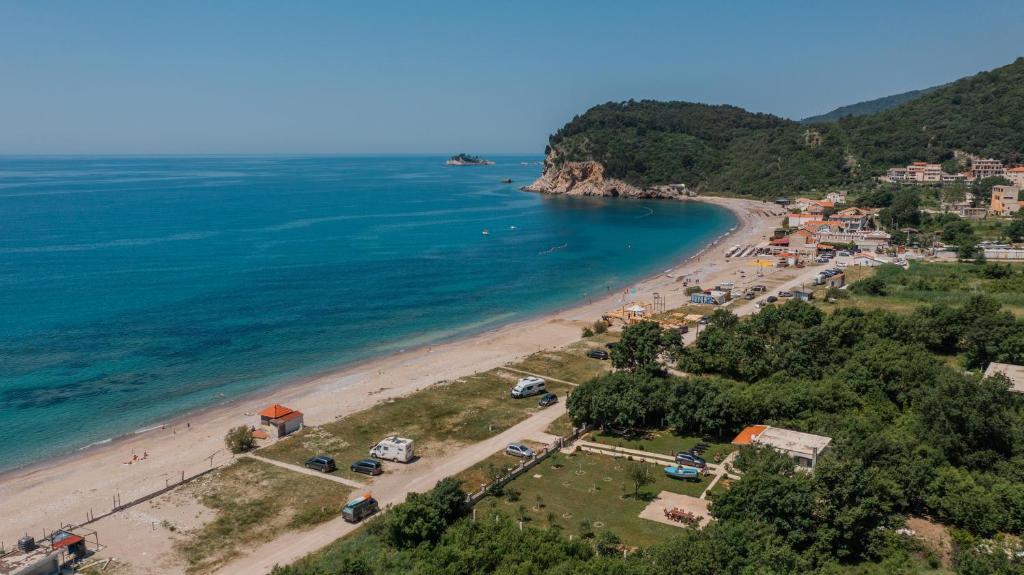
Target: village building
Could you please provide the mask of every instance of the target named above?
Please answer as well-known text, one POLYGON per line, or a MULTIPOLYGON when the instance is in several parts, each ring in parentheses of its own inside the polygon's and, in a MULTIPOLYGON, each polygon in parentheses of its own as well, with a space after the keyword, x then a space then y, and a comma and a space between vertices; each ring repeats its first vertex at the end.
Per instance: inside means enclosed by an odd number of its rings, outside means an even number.
POLYGON ((284 437, 302 428, 304 417, 303 413, 279 404, 274 404, 259 412, 261 426, 270 430, 270 432, 278 438, 284 437))
POLYGON ((854 244, 862 250, 875 250, 880 247, 888 246, 891 240, 891 235, 886 232, 879 230, 866 230, 868 231, 848 232, 835 232, 829 233, 821 232, 816 235, 819 242, 831 244, 854 244))
POLYGON ((792 228, 800 228, 805 224, 812 221, 818 220, 819 216, 809 213, 791 212, 787 214, 787 225, 792 228))
POLYGON ((939 164, 932 164, 924 162, 915 162, 907 166, 906 171, 906 181, 914 183, 941 183, 943 172, 939 164))
POLYGON ((992 187, 990 205, 989 211, 993 214, 1003 216, 1011 216, 1017 213, 1021 207, 1021 202, 1019 198, 1020 187, 1016 186, 998 185, 992 187))
POLYGON ((807 255, 812 256, 816 255, 818 242, 813 233, 803 229, 800 229, 784 237, 770 241, 770 249, 771 253, 781 255, 781 252, 791 252, 795 255, 807 255))
POLYGON ((972 177, 977 180, 992 177, 1001 177, 1005 175, 1006 171, 1002 162, 994 159, 978 159, 972 161, 970 172, 972 177))
POLYGON ((892 183, 900 183, 906 181, 907 177, 907 169, 904 167, 894 167, 888 169, 886 175, 881 178, 884 181, 892 183))
POLYGON ((852 207, 840 211, 830 216, 829 220, 843 223, 847 232, 855 232, 865 230, 868 226, 873 214, 869 211, 862 208, 852 207))
POLYGON ((826 195, 825 199, 830 202, 834 205, 845 204, 846 202, 846 191, 836 191, 834 192, 830 192, 826 195))
POLYGON ((1004 177, 1011 182, 1012 185, 1019 187, 1024 187, 1024 166, 1018 166, 1006 170, 1004 177))
POLYGON ((987 378, 997 375, 1003 375, 1010 381, 1011 385, 1010 391, 1017 393, 1024 393, 1024 366, 1021 366, 1012 364, 991 362, 983 375, 987 378))
POLYGON ((754 425, 746 428, 740 432, 732 442, 736 445, 756 445, 769 447, 794 459, 798 468, 810 470, 814 468, 819 459, 831 446, 832 438, 796 431, 764 425, 754 425))
POLYGON ((883 260, 872 255, 863 252, 854 256, 852 265, 866 267, 877 267, 887 263, 883 260))

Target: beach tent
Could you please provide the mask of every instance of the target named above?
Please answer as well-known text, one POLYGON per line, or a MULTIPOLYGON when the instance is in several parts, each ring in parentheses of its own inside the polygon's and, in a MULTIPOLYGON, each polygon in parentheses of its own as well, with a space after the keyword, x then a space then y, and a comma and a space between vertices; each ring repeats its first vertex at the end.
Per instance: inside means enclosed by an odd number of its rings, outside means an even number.
POLYGON ((641 314, 646 312, 646 308, 637 304, 632 305, 626 310, 633 313, 641 314))

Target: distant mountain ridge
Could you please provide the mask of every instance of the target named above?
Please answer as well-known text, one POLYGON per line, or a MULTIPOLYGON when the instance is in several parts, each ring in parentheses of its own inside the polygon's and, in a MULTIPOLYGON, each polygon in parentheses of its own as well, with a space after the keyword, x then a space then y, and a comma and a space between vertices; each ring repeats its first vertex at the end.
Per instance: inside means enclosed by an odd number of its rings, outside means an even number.
POLYGON ((948 84, 917 90, 915 90, 856 103, 839 107, 827 113, 803 118, 799 123, 808 124, 835 122, 842 118, 869 115, 893 108, 914 100, 933 91, 948 85, 948 84))
POLYGON ((916 161, 942 162, 961 152, 1013 162, 1024 162, 1024 57, 1011 64, 930 89, 907 102, 871 114, 842 117, 832 122, 806 124, 768 114, 750 112, 734 106, 645 100, 603 103, 572 119, 549 138, 543 176, 528 190, 555 193, 574 193, 573 181, 587 186, 587 194, 617 195, 624 183, 642 190, 665 184, 684 184, 690 189, 764 197, 833 187, 870 179, 888 167, 916 161), (581 162, 597 162, 603 169, 581 166, 581 162), (615 182, 614 186, 604 186, 596 175, 615 182))

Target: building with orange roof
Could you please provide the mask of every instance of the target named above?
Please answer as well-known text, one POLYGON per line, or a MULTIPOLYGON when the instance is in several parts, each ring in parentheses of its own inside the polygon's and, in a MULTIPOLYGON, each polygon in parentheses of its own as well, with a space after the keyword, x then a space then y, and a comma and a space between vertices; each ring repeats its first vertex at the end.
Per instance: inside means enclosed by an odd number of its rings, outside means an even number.
POLYGON ((832 438, 828 437, 764 425, 754 425, 746 428, 740 432, 732 442, 736 445, 749 445, 769 447, 792 458, 796 463, 798 469, 808 470, 813 469, 821 455, 831 447, 832 438))
POLYGON ((1024 166, 1017 166, 1012 168, 1007 169, 1004 177, 1011 182, 1012 185, 1024 188, 1024 166))
POLYGON ((304 413, 279 404, 274 404, 262 410, 259 414, 261 427, 267 428, 279 438, 286 436, 302 428, 304 421, 304 413))
POLYGON ((752 437, 758 435, 770 426, 765 425, 753 425, 745 428, 730 442, 735 445, 750 445, 752 442, 752 437))

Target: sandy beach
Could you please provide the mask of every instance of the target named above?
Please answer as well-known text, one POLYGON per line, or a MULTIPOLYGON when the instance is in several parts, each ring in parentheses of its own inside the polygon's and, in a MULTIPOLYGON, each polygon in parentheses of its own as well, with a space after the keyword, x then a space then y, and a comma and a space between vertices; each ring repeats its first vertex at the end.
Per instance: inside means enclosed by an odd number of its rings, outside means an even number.
MULTIPOLYGON (((0 539, 8 547, 25 532, 38 536, 63 524, 81 524, 90 512, 97 516, 110 510, 117 497, 124 503, 164 487, 167 483, 232 460, 222 440, 229 427, 256 422, 255 413, 273 401, 304 411, 307 426, 327 422, 390 398, 406 395, 429 385, 497 367, 540 350, 562 347, 579 339, 581 326, 622 305, 620 292, 594 301, 460 340, 383 357, 303 381, 247 396, 234 402, 187 415, 155 429, 84 450, 72 456, 58 458, 0 475, 0 539)), ((720 198, 699 198, 732 210, 739 220, 735 229, 699 254, 659 274, 636 283, 637 294, 626 299, 650 300, 652 292, 660 292, 670 309, 688 301, 680 279, 685 276, 707 285, 738 277, 740 269, 750 270, 750 260, 727 259, 723 252, 733 245, 753 245, 762 241, 779 225, 782 209, 760 201, 720 198)), ((100 542, 113 546, 132 537, 113 525, 98 525, 100 542)))

